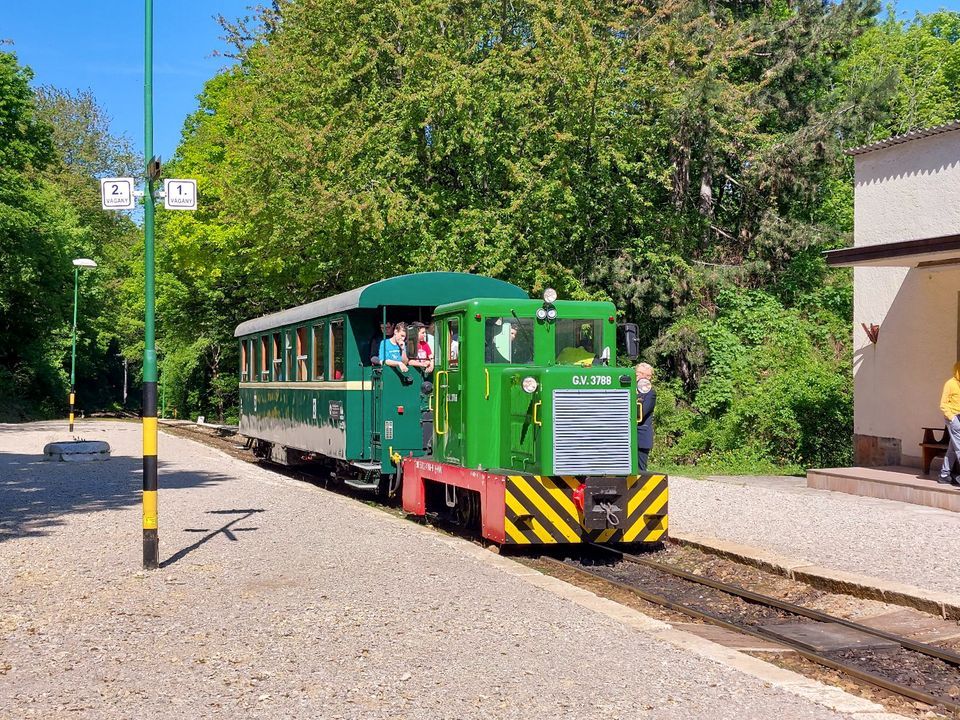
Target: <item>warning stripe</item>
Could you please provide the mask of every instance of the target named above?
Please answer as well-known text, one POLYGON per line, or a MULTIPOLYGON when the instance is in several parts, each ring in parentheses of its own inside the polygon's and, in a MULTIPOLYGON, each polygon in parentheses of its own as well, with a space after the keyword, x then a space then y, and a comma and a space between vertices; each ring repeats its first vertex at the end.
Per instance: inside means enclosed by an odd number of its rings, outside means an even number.
POLYGON ((505 520, 505 532, 512 542, 519 544, 530 544, 531 542, 516 526, 508 516, 505 520))
POLYGON ((621 492, 626 491, 626 507, 620 526, 588 531, 583 526, 581 514, 574 504, 572 495, 584 479, 573 476, 540 476, 529 474, 508 475, 505 489, 505 516, 504 521, 505 543, 518 545, 579 543, 588 539, 596 543, 654 542, 663 537, 667 529, 668 478, 664 475, 632 475, 621 479, 621 492))
POLYGON ((666 476, 662 475, 651 475, 644 483, 634 496, 630 498, 627 505, 627 516, 630 517, 634 515, 637 508, 645 502, 649 500, 651 496, 655 497, 660 493, 659 486, 666 487, 666 476))
POLYGON ((560 514, 575 527, 580 524, 579 512, 573 502, 571 497, 568 493, 579 485, 579 482, 573 479, 577 484, 571 487, 566 479, 560 479, 549 476, 537 476, 544 488, 549 494, 556 505, 560 507, 564 512, 560 514))
MULTIPOLYGON (((531 501, 529 497, 515 491, 519 489, 515 483, 513 491, 507 490, 506 496, 508 505, 518 516, 522 516, 518 527, 529 527, 539 541, 552 544, 556 543, 579 542, 579 536, 574 541, 567 538, 558 527, 554 525, 551 519, 543 509, 543 505, 531 501)), ((531 538, 534 543, 538 541, 531 538)))
MULTIPOLYGON (((662 518, 655 514, 667 503, 667 493, 663 491, 648 507, 647 512, 641 514, 630 526, 624 534, 623 540, 626 542, 631 542, 635 540, 642 531, 646 530, 642 539, 649 540, 649 535, 654 531, 652 526, 656 525, 658 529, 662 518)), ((662 532, 657 535, 659 537, 662 532)))
POLYGON ((534 486, 543 491, 547 490, 542 482, 530 482, 522 476, 510 476, 514 486, 523 493, 526 497, 540 512, 547 522, 553 525, 568 542, 580 542, 580 533, 573 529, 561 516, 550 502, 553 498, 546 492, 542 495, 538 493, 534 486))

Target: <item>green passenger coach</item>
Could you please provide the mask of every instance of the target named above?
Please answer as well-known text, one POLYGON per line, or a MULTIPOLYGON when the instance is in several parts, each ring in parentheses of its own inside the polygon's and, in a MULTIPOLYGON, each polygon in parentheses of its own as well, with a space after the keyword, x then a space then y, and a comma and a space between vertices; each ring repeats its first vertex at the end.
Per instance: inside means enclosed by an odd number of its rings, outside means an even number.
MULTIPOLYGON (((632 368, 616 367, 618 328, 612 303, 557 300, 551 289, 538 301, 510 283, 471 274, 432 272, 390 278, 346 293, 243 323, 235 329, 242 348, 240 433, 254 439, 258 455, 282 463, 322 461, 347 471, 347 484, 402 497, 403 509, 415 515, 438 513, 479 528, 486 539, 506 545, 594 542, 605 543, 658 542, 667 531, 667 477, 637 472, 636 440, 637 396, 632 368), (376 355, 386 324, 402 321, 432 324, 433 371, 380 365, 376 355)), ((635 326, 623 326, 629 356, 636 357, 635 326)), ((410 357, 416 354, 416 332, 408 340, 410 357)))

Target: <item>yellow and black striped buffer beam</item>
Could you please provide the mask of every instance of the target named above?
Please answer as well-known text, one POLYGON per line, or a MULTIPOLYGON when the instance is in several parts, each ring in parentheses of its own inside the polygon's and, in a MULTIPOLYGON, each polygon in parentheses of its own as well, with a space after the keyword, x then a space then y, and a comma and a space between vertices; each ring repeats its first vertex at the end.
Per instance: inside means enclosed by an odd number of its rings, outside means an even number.
POLYGON ((661 474, 643 474, 619 477, 580 478, 572 476, 545 476, 525 474, 507 474, 505 486, 505 510, 504 527, 506 544, 522 545, 578 543, 588 541, 599 543, 633 543, 656 542, 666 538, 667 524, 668 477, 661 474), (583 512, 575 502, 573 492, 585 483, 583 512))

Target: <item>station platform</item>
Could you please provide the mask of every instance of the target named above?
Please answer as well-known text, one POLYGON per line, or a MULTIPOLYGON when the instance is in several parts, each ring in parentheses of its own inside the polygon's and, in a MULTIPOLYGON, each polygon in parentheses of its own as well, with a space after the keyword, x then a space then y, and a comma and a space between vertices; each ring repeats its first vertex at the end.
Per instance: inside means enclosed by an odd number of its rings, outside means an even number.
POLYGON ((808 487, 867 497, 873 497, 938 508, 960 513, 960 487, 936 483, 936 475, 926 475, 918 468, 902 466, 885 466, 881 467, 859 467, 810 469, 807 474, 808 487))
POLYGON ((0 718, 460 718, 744 718, 890 720, 880 706, 699 637, 541 573, 461 538, 447 536, 384 510, 279 474, 193 441, 160 432, 159 529, 162 569, 141 571, 140 427, 137 423, 81 421, 73 434, 111 443, 110 461, 82 464, 42 462, 43 445, 64 436, 65 424, 0 425, 0 718))

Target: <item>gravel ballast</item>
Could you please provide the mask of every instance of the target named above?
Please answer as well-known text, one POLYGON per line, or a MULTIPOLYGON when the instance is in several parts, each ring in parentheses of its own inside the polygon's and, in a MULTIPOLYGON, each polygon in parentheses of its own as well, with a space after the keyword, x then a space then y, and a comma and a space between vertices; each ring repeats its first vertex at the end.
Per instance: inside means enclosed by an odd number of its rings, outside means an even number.
POLYGON ((734 670, 682 650, 533 585, 489 563, 467 541, 455 541, 361 503, 285 477, 185 439, 160 434, 160 534, 162 570, 141 572, 140 429, 138 423, 80 422, 75 435, 110 442, 114 455, 107 463, 43 463, 43 445, 67 435, 59 424, 0 425, 0 715, 4 718, 578 718, 849 718, 734 670))
POLYGON ((707 536, 752 546, 825 567, 949 593, 960 593, 960 513, 900 502, 807 488, 798 478, 727 478, 700 480, 671 476, 669 505, 671 530, 681 533, 707 536))

